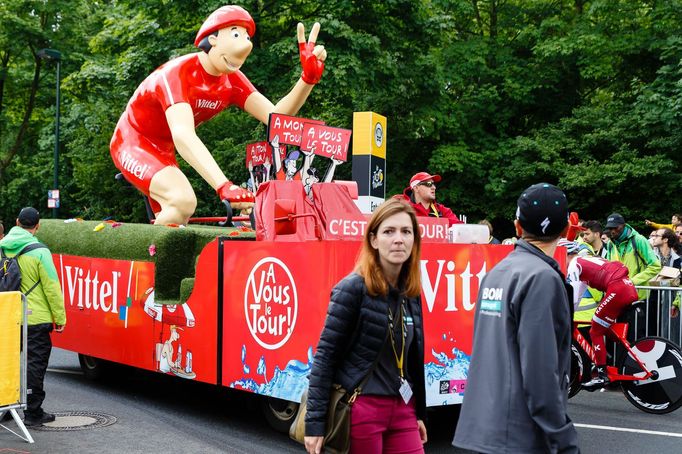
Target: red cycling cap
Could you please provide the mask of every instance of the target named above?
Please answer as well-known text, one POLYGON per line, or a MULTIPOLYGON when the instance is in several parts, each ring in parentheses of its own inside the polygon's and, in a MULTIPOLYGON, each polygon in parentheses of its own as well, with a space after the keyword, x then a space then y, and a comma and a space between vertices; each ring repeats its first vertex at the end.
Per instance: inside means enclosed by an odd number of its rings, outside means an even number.
POLYGON ((207 36, 214 32, 231 25, 241 26, 245 28, 251 38, 255 33, 255 23, 250 15, 246 10, 239 6, 233 5, 226 5, 216 10, 205 20, 197 34, 194 44, 196 47, 207 36))
POLYGON ((410 180, 410 188, 414 188, 420 183, 425 181, 432 180, 436 183, 441 182, 441 175, 431 175, 426 172, 419 172, 413 176, 410 180))

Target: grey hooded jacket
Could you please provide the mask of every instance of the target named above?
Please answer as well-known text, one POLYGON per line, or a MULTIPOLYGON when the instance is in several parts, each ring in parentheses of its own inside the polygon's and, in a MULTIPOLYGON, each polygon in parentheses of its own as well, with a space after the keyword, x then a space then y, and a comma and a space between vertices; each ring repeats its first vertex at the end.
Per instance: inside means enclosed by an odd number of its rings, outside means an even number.
POLYGON ((576 430, 566 412, 572 326, 572 308, 570 294, 558 264, 539 249, 523 240, 518 240, 513 252, 490 271, 482 280, 477 302, 472 356, 464 398, 453 444, 471 450, 487 453, 579 453, 576 430))

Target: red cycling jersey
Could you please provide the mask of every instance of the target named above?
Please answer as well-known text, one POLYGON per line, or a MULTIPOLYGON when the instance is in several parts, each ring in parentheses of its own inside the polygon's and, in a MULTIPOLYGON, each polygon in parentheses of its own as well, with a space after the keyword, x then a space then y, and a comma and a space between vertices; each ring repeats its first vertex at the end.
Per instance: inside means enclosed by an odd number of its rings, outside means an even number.
MULTIPOLYGON (((598 257, 576 257, 571 265, 576 267, 579 275, 579 280, 585 282, 588 286, 601 291, 606 291, 608 285, 615 281, 618 281, 628 277, 628 270, 626 266, 620 262, 608 261, 598 257)), ((570 274, 573 270, 569 267, 568 273, 570 274)))
POLYGON ((215 76, 207 73, 200 64, 198 52, 174 59, 159 67, 142 82, 133 95, 119 120, 110 144, 110 152, 116 166, 133 185, 148 195, 150 181, 157 172, 167 166, 177 166, 173 141, 170 129, 166 120, 165 111, 171 106, 178 103, 187 103, 191 106, 194 116, 195 127, 214 116, 231 105, 236 105, 243 109, 247 99, 256 89, 241 71, 215 76))
POLYGON ((604 336, 611 324, 615 323, 618 316, 624 308, 636 301, 638 297, 636 289, 628 276, 628 268, 620 262, 608 261, 599 257, 575 257, 569 265, 567 272, 567 282, 573 286, 574 305, 577 307, 588 285, 593 288, 604 292, 604 296, 594 314, 590 331, 590 335, 594 348, 597 365, 604 365, 606 361, 606 353, 604 336))

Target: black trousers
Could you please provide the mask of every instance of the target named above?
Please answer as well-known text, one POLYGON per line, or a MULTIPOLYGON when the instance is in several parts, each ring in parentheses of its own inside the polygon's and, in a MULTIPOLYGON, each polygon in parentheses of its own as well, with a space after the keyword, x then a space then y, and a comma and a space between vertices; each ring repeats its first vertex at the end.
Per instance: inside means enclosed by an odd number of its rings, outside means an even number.
POLYGON ((45 375, 51 353, 52 345, 50 334, 53 329, 53 323, 44 323, 46 324, 29 325, 27 332, 27 386, 28 390, 27 401, 27 408, 24 412, 25 415, 33 418, 40 418, 43 414, 42 404, 45 397, 45 392, 43 388, 44 380, 45 375))

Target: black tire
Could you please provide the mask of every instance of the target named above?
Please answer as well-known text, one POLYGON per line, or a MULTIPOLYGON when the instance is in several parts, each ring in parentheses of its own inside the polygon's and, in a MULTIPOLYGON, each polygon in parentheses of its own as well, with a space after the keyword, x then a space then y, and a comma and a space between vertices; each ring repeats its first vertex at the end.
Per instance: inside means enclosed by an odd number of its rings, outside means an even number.
POLYGON ((297 414, 299 405, 297 402, 293 402, 271 397, 264 397, 261 401, 261 408, 268 423, 272 428, 278 432, 288 434, 291 426, 297 414))
POLYGON ((584 372, 589 369, 590 362, 583 353, 579 346, 573 340, 571 347, 571 366, 569 379, 568 396, 569 399, 576 395, 581 389, 581 385, 588 374, 584 372))
MULTIPOLYGON (((630 381, 621 381, 621 388, 627 399, 636 407, 644 412, 656 414, 664 414, 674 411, 682 405, 682 353, 677 345, 667 340, 659 337, 647 337, 636 341, 632 347, 640 357, 640 361, 644 362, 643 358, 647 352, 660 352, 660 356, 655 360, 656 366, 655 371, 660 375, 655 379, 650 379, 645 383, 630 381)), ((619 368, 621 373, 630 375, 643 372, 636 361, 628 354, 623 357, 619 368)))
POLYGON ((96 380, 102 378, 105 374, 108 367, 109 363, 101 359, 86 355, 78 354, 79 362, 84 374, 85 378, 92 380, 96 380))

